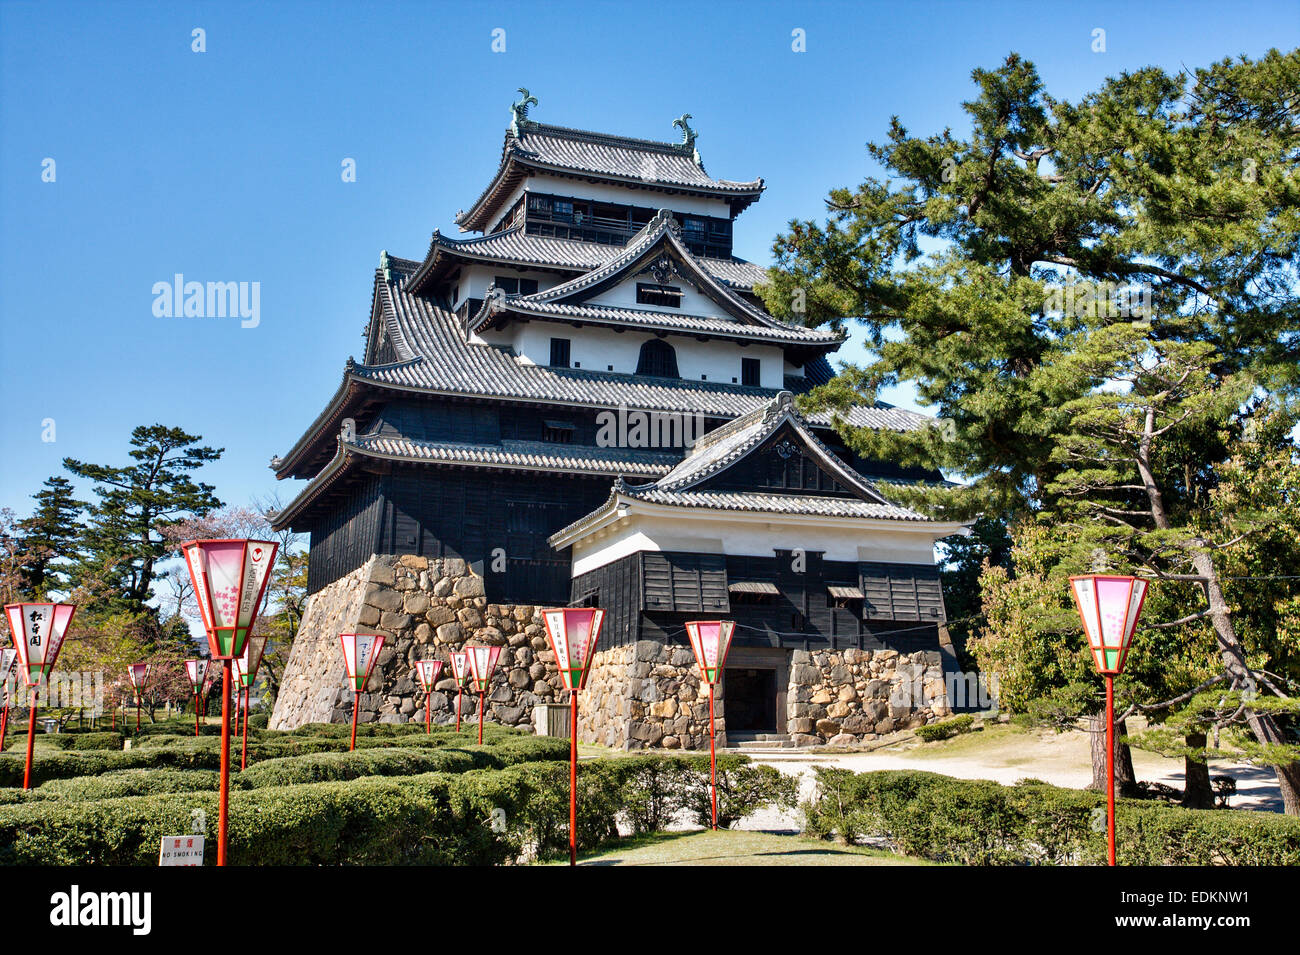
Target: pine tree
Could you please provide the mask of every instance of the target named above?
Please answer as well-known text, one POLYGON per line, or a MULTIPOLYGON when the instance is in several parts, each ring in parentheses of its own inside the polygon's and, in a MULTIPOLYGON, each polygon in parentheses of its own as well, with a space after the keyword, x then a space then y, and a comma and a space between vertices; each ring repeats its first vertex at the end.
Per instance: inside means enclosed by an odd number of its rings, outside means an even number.
POLYGON ((198 445, 202 438, 177 428, 155 425, 134 428, 129 455, 135 463, 124 466, 97 465, 66 458, 63 465, 73 474, 95 482, 94 492, 98 500, 90 507, 90 521, 82 540, 81 574, 101 577, 107 586, 106 600, 113 608, 132 613, 147 612, 157 562, 166 555, 170 547, 161 529, 183 520, 204 515, 221 506, 210 485, 192 480, 191 473, 220 457, 222 450, 198 445))
MULTIPOLYGON (((1074 542, 1049 575, 1063 589, 1065 574, 1109 566, 1157 577, 1161 587, 1194 583, 1199 607, 1149 624, 1190 630, 1181 642, 1191 648, 1207 626, 1214 635, 1216 663, 1230 693, 1260 686, 1280 701, 1285 690, 1266 670, 1300 678, 1293 659, 1254 658, 1234 626, 1221 568, 1244 539, 1215 525, 1211 494, 1260 393, 1284 405, 1300 391, 1300 299, 1294 279, 1300 256, 1300 52, 1271 52, 1258 60, 1225 60, 1189 75, 1149 68, 1113 78, 1075 105, 1049 97, 1032 65, 1013 54, 999 70, 975 70, 976 98, 966 104, 972 134, 913 137, 896 118, 872 155, 894 179, 831 192, 828 222, 798 221, 775 243, 778 265, 762 295, 772 311, 818 325, 860 316, 876 354, 866 367, 849 369, 812 400, 826 407, 874 398, 877 388, 908 380, 944 420, 944 426, 902 434, 843 428, 858 453, 954 472, 972 479, 966 489, 923 488, 901 494, 905 501, 955 514, 1004 513, 1054 524, 1074 542)), ((1294 717, 1262 701, 1243 711, 1257 742, 1281 752, 1294 717)), ((1287 812, 1300 815, 1300 763, 1276 766, 1287 812)))
POLYGON ((43 599, 50 590, 63 587, 67 582, 67 570, 55 561, 75 559, 77 543, 83 531, 79 520, 86 504, 74 498, 74 490, 70 482, 62 476, 52 476, 45 481, 42 490, 33 495, 37 505, 32 516, 17 523, 25 556, 23 570, 27 588, 32 596, 43 599))

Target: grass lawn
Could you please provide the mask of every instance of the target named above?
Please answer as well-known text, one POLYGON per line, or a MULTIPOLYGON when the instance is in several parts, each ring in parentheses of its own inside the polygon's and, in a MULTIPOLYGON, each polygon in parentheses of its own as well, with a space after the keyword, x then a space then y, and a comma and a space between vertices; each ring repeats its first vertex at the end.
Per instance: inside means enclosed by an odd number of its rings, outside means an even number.
MULTIPOLYGON (((839 846, 833 843, 798 836, 735 830, 673 832, 623 839, 618 845, 579 857, 579 865, 774 865, 778 866, 841 865, 894 866, 899 865, 929 865, 923 860, 915 860, 868 848, 839 846)), ((566 859, 551 864, 567 865, 566 859)))

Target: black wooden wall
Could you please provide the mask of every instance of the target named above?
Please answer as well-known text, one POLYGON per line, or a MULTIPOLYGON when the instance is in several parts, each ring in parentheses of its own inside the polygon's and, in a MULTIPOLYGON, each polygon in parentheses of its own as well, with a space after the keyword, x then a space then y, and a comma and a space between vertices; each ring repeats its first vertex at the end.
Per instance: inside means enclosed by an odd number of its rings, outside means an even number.
POLYGON ((771 557, 709 555, 679 552, 639 552, 573 578, 569 598, 572 605, 597 605, 608 611, 600 645, 602 649, 647 638, 682 644, 686 620, 716 617, 737 621, 736 645, 815 649, 826 648, 893 649, 903 652, 938 649, 938 626, 944 618, 936 568, 919 565, 823 560, 821 553, 780 551, 771 557), (866 578, 885 581, 892 595, 901 595, 887 606, 865 600, 841 600, 830 595, 829 586, 860 587, 866 578), (761 582, 772 584, 779 593, 764 596, 761 603, 746 602, 741 595, 728 592, 730 583, 761 582))
POLYGON ((308 592, 313 593, 358 568, 378 550, 379 519, 383 504, 382 482, 377 476, 369 475, 353 483, 346 497, 336 500, 331 508, 318 510, 308 528, 310 536, 310 550, 308 572, 308 592))

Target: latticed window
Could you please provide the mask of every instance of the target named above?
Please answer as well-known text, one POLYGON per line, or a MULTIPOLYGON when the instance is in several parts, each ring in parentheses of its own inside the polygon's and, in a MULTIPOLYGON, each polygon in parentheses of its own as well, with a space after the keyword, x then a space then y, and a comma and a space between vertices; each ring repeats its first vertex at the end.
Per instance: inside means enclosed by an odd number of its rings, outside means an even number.
POLYGON ((668 378, 680 378, 674 348, 662 339, 655 338, 646 342, 641 346, 636 374, 650 376, 668 378))

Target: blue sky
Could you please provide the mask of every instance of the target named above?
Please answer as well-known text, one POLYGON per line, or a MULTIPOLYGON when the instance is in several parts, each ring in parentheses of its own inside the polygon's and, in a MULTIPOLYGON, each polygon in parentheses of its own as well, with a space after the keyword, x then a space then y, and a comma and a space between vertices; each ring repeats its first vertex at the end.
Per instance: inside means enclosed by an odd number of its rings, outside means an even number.
MULTIPOLYGON (((277 491, 288 501, 298 487, 274 482, 266 462, 288 449, 338 386, 346 356, 358 353, 380 249, 419 259, 435 226, 455 235, 454 214, 477 196, 494 171, 516 86, 539 97, 539 121, 652 138, 676 139, 670 120, 690 111, 706 168, 719 178, 766 178, 768 192, 738 222, 736 254, 767 264, 772 237, 793 217, 819 216, 826 191, 873 173, 862 144, 882 136, 892 113, 918 134, 966 126, 960 103, 972 95, 971 68, 996 66, 1013 50, 1035 62, 1054 97, 1076 99, 1109 75, 1152 64, 1170 69, 1297 45, 1300 3, 1272 3, 551 3, 545 4, 29 3, 0 0, 0 442, 0 504, 28 514, 30 496, 65 457, 122 464, 131 427, 158 422, 185 428, 227 452, 202 474, 234 505, 277 491), (180 272, 193 281, 260 282, 260 322, 155 317, 152 286, 180 272), (341 181, 343 159, 356 160, 357 182, 341 181), (205 30, 206 52, 191 51, 193 29, 205 30), (496 28, 505 29, 505 53, 491 50, 496 28), (796 28, 806 35, 806 53, 791 50, 796 28), (41 181, 46 158, 55 160, 55 182, 41 181), (1105 52, 1092 52, 1095 29, 1105 30, 1105 52)), ((906 390, 885 397, 913 407, 906 390)))

